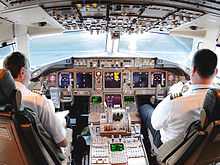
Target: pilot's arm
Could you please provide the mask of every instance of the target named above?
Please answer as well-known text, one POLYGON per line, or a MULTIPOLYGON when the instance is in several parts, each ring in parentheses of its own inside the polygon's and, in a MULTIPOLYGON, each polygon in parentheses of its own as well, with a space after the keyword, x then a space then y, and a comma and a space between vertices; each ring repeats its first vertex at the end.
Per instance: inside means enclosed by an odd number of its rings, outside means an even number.
POLYGON ((53 138, 56 144, 60 147, 65 147, 67 146, 66 131, 62 123, 59 118, 55 115, 54 108, 54 106, 49 103, 48 99, 44 98, 44 103, 42 109, 43 111, 40 118, 41 118, 41 121, 44 127, 53 138))
POLYGON ((162 101, 158 104, 154 111, 153 111, 151 119, 151 123, 154 129, 159 130, 168 126, 168 121, 171 117, 170 113, 175 109, 177 108, 174 99, 178 97, 182 96, 182 94, 190 89, 190 81, 189 81, 185 83, 181 82, 179 82, 170 87, 169 95, 162 101))
POLYGON ((154 129, 159 130, 163 128, 166 128, 168 123, 168 118, 169 120, 170 113, 173 107, 172 106, 172 100, 170 100, 170 96, 168 95, 165 99, 160 102, 155 109, 152 114, 151 121, 151 123, 154 129))

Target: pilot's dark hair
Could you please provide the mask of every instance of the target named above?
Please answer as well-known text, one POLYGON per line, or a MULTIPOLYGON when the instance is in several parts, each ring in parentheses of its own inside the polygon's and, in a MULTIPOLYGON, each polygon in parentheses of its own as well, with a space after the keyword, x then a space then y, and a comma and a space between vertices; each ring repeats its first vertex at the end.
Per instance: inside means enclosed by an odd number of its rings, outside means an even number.
POLYGON ((201 49, 196 52, 193 58, 193 66, 197 71, 199 75, 203 78, 208 78, 212 76, 215 71, 217 64, 217 55, 212 51, 208 49, 201 49))
POLYGON ((8 55, 5 59, 3 63, 4 68, 8 69, 13 77, 13 78, 17 78, 22 67, 28 68, 28 61, 24 55, 20 52, 15 52, 11 53, 9 56, 8 55))

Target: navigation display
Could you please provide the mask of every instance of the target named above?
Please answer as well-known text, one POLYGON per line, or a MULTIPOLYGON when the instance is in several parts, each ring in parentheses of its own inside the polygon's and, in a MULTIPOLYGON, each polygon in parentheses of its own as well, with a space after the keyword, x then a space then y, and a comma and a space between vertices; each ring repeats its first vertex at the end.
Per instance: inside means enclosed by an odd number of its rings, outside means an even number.
POLYGON ((152 72, 151 77, 151 87, 157 87, 155 86, 160 85, 161 87, 165 87, 166 85, 166 73, 164 72, 152 72))
POLYGON ((112 94, 110 95, 105 95, 105 100, 107 107, 114 107, 118 106, 122 107, 121 96, 120 94, 112 94))
POLYGON ((105 84, 105 88, 121 88, 121 73, 116 71, 114 72, 105 72, 105 78, 104 76, 105 80, 104 78, 105 84))
POLYGON ((76 73, 76 88, 92 88, 92 73, 90 72, 80 72, 76 73))
POLYGON ((60 73, 59 74, 59 87, 63 88, 67 88, 70 84, 72 76, 72 73, 66 72, 62 72, 60 73))
POLYGON ((148 86, 148 72, 134 72, 133 75, 133 88, 147 88, 148 86))

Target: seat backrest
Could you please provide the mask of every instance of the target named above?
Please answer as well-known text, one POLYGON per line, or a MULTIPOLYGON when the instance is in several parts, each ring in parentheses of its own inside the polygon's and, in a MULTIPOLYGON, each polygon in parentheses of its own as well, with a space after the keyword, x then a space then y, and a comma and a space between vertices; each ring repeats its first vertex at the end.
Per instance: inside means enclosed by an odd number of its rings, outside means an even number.
POLYGON ((61 148, 58 148, 53 140, 43 127, 41 123, 38 118, 38 115, 33 113, 35 112, 31 110, 26 108, 25 107, 24 111, 21 111, 15 114, 13 120, 17 127, 18 133, 24 145, 24 147, 28 152, 27 153, 29 157, 31 160, 31 164, 43 164, 48 165, 53 164, 60 165, 62 164, 61 159, 63 160, 64 158, 60 149, 61 148))
POLYGON ((16 90, 14 81, 11 75, 8 71, 4 69, 0 69, 0 154, 0 162, 3 164, 17 164, 19 165, 28 164, 28 162, 25 156, 24 151, 22 148, 21 144, 12 119, 12 113, 16 112, 20 108, 21 102, 21 94, 20 92, 16 90))
POLYGON ((48 152, 48 146, 44 144, 49 142, 49 140, 43 139, 40 133, 38 127, 36 123, 41 123, 36 121, 37 119, 32 116, 26 109, 21 109, 21 95, 20 91, 16 90, 14 80, 11 75, 9 71, 4 69, 0 69, 0 130, 0 162, 4 164, 16 164, 20 165, 27 164, 37 165, 42 164, 46 165, 55 164, 59 165, 62 162, 52 155, 53 154, 50 149, 48 152), (18 161, 14 163, 12 156, 16 157, 18 161), (9 137, 11 140, 11 142, 8 141, 9 137))
POLYGON ((14 80, 9 71, 5 69, 0 69, 0 111, 15 111, 20 109, 21 103, 21 92, 17 90, 16 89, 15 85, 14 80))
POLYGON ((206 96, 204 103, 203 108, 204 109, 201 114, 201 130, 206 133, 207 133, 207 136, 201 146, 199 146, 197 150, 190 156, 189 160, 192 159, 196 161, 195 165, 196 164, 203 165, 207 164, 211 164, 215 163, 220 162, 220 149, 219 151, 220 145, 220 137, 219 139, 220 131, 220 89, 209 89, 206 96), (195 159, 196 157, 197 155, 197 159, 195 159))
POLYGON ((204 102, 203 107, 203 111, 201 113, 201 128, 204 129, 212 122, 220 120, 220 89, 209 89, 207 92, 204 102))
POLYGON ((218 89, 209 89, 207 92, 204 102, 203 106, 203 110, 201 111, 200 126, 195 128, 193 132, 189 138, 184 139, 178 147, 172 154, 172 155, 167 158, 165 164, 173 165, 174 164, 209 164, 218 161, 220 161, 219 156, 220 158, 220 149, 219 151, 220 144, 220 140, 217 135, 219 134, 220 130, 220 90, 218 89))

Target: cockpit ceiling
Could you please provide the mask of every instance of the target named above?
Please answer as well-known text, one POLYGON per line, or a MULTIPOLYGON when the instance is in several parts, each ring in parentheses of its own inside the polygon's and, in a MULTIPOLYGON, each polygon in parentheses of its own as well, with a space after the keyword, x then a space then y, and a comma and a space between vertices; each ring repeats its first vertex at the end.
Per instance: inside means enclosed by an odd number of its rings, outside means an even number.
POLYGON ((114 32, 127 32, 125 33, 140 32, 151 31, 168 32, 173 29, 183 24, 190 22, 195 19, 205 14, 210 13, 216 14, 220 15, 220 2, 209 0, 179 0, 175 1, 171 0, 158 0, 154 1, 150 0, 114 0, 110 1, 104 0, 95 1, 87 0, 73 1, 67 0, 63 1, 57 0, 0 0, 0 2, 6 6, 6 8, 13 8, 30 5, 37 4, 41 6, 67 30, 86 30, 91 32, 96 31, 99 33, 104 32, 108 30, 114 32))

